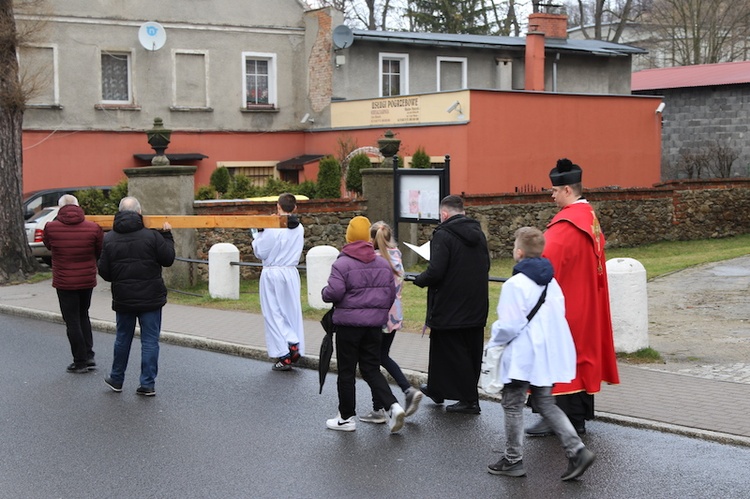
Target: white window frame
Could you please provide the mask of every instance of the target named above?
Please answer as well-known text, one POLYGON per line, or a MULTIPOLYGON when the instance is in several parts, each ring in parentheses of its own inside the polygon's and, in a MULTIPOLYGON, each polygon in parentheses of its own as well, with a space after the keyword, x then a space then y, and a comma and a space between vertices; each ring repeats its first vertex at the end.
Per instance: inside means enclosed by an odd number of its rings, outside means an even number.
MULTIPOLYGON (((457 62, 462 64, 461 87, 460 89, 468 89, 468 57, 450 57, 438 56, 436 61, 437 67, 437 74, 436 87, 437 91, 442 91, 441 84, 441 62, 457 62)), ((457 89, 449 89, 453 91, 457 89)))
POLYGON ((135 55, 132 50, 110 49, 100 49, 98 58, 99 68, 99 83, 98 87, 100 96, 100 103, 107 105, 133 105, 135 101, 135 77, 133 68, 135 67, 135 55), (128 78, 128 100, 105 100, 102 91, 102 72, 101 59, 104 54, 121 55, 126 55, 128 66, 127 72, 128 78))
POLYGON ((249 59, 268 60, 269 64, 269 86, 268 105, 274 109, 278 109, 277 90, 278 81, 277 76, 277 54, 273 53, 249 52, 242 52, 241 65, 241 108, 244 110, 250 110, 263 109, 263 107, 248 107, 246 96, 247 83, 246 80, 246 61, 249 59))
POLYGON ((409 54, 403 53, 379 53, 378 68, 378 95, 381 97, 391 97, 384 95, 383 82, 383 60, 398 60, 401 62, 400 95, 405 95, 409 94, 409 54))
POLYGON ((172 49, 172 54, 172 108, 184 107, 177 102, 177 59, 179 55, 200 55, 204 56, 204 67, 205 89, 205 94, 204 98, 205 106, 201 106, 200 109, 211 107, 210 101, 209 82, 209 52, 205 50, 172 49))

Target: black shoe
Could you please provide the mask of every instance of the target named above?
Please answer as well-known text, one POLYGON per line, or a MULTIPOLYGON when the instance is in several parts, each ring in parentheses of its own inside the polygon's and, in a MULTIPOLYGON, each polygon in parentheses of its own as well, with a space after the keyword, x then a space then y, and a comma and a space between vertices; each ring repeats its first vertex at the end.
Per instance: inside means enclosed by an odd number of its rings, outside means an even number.
POLYGON ((104 381, 107 386, 113 391, 117 393, 123 392, 122 391, 122 383, 118 383, 114 381, 109 377, 105 377, 104 381))
POLYGON ((569 458, 569 464, 567 470, 561 477, 563 481, 566 481, 574 479, 582 475, 595 460, 595 454, 586 448, 585 447, 580 449, 574 457, 569 458))
POLYGON ((512 464, 504 457, 494 464, 488 465, 488 473, 495 475, 501 475, 515 477, 521 477, 527 475, 522 460, 512 464))
POLYGON ((86 362, 86 366, 89 371, 95 371, 97 368, 96 362, 92 359, 86 362))
POLYGON ((74 373, 79 374, 88 372, 88 367, 84 364, 80 364, 72 363, 65 369, 69 373, 74 373))
POLYGON ((478 402, 468 402, 460 401, 454 404, 453 404, 446 407, 446 412, 458 413, 469 414, 480 414, 481 411, 478 402))
POLYGON ((428 390, 427 384, 421 384, 420 387, 420 391, 425 395, 431 399, 432 399, 434 403, 438 405, 443 404, 444 400, 445 399, 435 396, 431 395, 428 390))
POLYGON ((139 386, 136 391, 136 394, 144 396, 154 396, 156 395, 155 390, 154 388, 148 388, 141 386, 139 386))

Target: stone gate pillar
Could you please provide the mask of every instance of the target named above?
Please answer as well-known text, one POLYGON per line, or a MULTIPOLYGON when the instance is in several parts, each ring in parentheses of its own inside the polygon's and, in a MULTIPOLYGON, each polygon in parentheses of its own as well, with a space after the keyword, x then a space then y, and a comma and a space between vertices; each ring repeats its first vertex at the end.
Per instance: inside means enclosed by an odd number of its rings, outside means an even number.
MULTIPOLYGON (((193 215, 194 189, 194 176, 197 166, 166 165, 123 169, 128 179, 128 195, 137 198, 141 204, 143 215, 193 215)), ((194 264, 176 261, 173 266, 164 269, 163 274, 166 285, 170 288, 183 289, 195 281, 194 264)), ((173 229, 176 257, 196 259, 196 240, 195 229, 173 229)))

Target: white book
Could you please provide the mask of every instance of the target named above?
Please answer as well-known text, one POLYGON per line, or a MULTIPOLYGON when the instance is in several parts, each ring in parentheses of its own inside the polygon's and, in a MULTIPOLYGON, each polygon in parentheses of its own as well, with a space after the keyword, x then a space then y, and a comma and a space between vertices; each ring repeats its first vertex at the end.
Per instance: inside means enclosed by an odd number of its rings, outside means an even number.
POLYGON ((416 245, 405 242, 404 243, 407 247, 411 249, 423 258, 429 261, 430 259, 430 240, 420 246, 416 246, 416 245))

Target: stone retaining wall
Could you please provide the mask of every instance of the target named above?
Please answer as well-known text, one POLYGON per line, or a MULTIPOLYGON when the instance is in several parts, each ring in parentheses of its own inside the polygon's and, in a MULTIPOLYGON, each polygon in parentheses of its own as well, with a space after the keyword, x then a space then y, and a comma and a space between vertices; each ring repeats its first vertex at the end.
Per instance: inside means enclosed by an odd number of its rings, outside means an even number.
MULTIPOLYGON (((689 180, 660 184, 653 188, 633 189, 602 189, 586 190, 585 196, 596 210, 609 247, 631 247, 664 240, 688 240, 725 237, 750 233, 750 179, 715 180, 689 180)), ((479 220, 488 238, 492 258, 511 257, 514 233, 517 228, 526 225, 544 228, 557 211, 548 192, 465 196, 468 215, 479 220)), ((349 220, 355 215, 367 215, 367 200, 311 200, 299 202, 298 213, 306 232, 305 252, 316 245, 329 245, 341 249, 349 220)), ((198 230, 198 259, 207 259, 208 251, 213 244, 220 242, 232 243, 239 248, 243 261, 258 261, 252 256, 251 239, 247 230, 206 230, 198 230)), ((231 201, 219 201, 208 203, 195 203, 195 214, 266 214, 275 212, 275 203, 231 201)), ((428 241, 434 225, 421 225, 418 231, 417 241, 409 241, 419 244, 428 241)), ((243 277, 258 272, 243 266, 243 277)))

